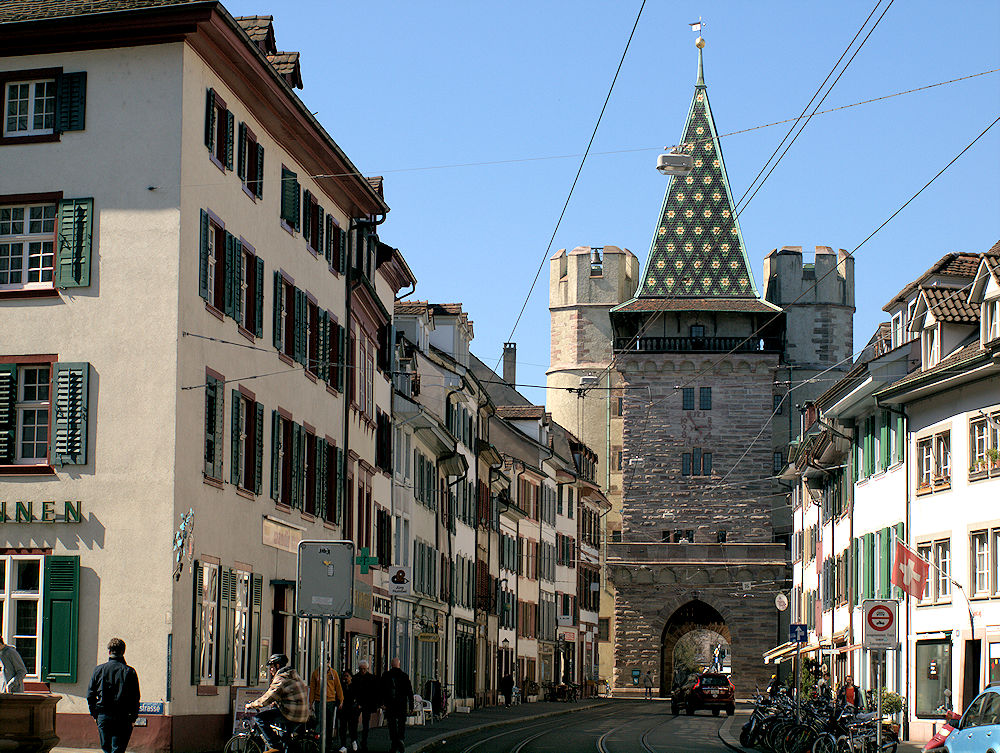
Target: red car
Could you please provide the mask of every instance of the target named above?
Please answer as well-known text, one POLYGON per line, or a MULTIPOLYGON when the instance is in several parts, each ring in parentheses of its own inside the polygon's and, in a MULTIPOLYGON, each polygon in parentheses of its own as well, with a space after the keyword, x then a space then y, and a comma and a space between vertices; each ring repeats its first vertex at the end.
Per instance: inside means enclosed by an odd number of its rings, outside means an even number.
POLYGON ((727 675, 713 672, 706 672, 690 676, 684 684, 673 691, 671 698, 671 707, 673 715, 678 715, 683 707, 689 716, 699 709, 710 709, 716 717, 723 708, 730 717, 735 712, 735 687, 727 675))

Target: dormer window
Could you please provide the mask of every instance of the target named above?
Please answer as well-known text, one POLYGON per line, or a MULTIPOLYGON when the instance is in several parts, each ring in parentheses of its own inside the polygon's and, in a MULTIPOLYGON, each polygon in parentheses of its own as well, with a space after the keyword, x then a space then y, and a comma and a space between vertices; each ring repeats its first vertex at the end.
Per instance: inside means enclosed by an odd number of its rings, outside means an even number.
POLYGON ((994 298, 996 299, 984 301, 982 305, 982 314, 981 318, 982 326, 982 338, 983 344, 989 343, 1000 338, 1000 298, 994 298))
MULTIPOLYGON (((904 335, 905 337, 910 331, 910 327, 912 323, 915 309, 918 300, 915 298, 908 303, 907 307, 906 318, 903 329, 904 335)), ((914 339, 910 336, 906 336, 907 341, 914 339)))
POLYGON ((940 360, 940 326, 936 324, 924 329, 921 333, 921 344, 922 360, 925 369, 937 365, 940 360))
POLYGON ((901 311, 893 315, 891 322, 891 348, 899 347, 903 342, 903 312, 901 311))

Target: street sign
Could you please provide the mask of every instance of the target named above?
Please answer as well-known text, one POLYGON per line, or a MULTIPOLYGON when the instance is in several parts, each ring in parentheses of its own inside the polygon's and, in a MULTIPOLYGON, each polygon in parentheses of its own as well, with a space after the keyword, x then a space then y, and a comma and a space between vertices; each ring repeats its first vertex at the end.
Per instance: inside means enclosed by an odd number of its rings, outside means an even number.
POLYGON ((806 624, 789 624, 789 641, 796 643, 805 643, 808 639, 808 630, 806 624))
POLYGON ((412 568, 409 566, 395 566, 390 569, 391 574, 388 584, 388 591, 390 595, 399 595, 408 596, 412 594, 412 568))
POLYGON ((782 593, 780 591, 775 597, 774 603, 776 608, 780 611, 784 611, 788 608, 789 604, 788 598, 782 593))
POLYGON ((303 540, 298 543, 298 579, 296 605, 296 614, 300 617, 331 618, 348 618, 353 616, 354 552, 354 544, 350 541, 329 541, 303 540))
POLYGON ((863 628, 863 648, 873 650, 896 650, 898 643, 897 601, 892 600, 881 600, 867 599, 862 602, 863 628))

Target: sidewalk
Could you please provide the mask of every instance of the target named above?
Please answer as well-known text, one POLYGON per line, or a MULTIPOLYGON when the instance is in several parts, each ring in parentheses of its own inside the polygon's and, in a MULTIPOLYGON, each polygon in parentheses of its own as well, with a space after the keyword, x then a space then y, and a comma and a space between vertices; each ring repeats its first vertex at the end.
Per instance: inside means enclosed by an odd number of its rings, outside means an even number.
MULTIPOLYGON (((468 713, 452 713, 445 718, 432 724, 407 727, 405 736, 407 753, 419 753, 442 741, 473 732, 513 723, 574 712, 607 704, 610 699, 596 698, 571 703, 557 702, 542 702, 518 705, 507 708, 500 706, 492 706, 475 709, 468 713)), ((387 728, 383 726, 370 730, 369 749, 374 753, 388 750, 389 740, 387 728)), ((100 749, 89 749, 54 747, 51 753, 101 753, 100 749)), ((328 747, 332 751, 338 750, 339 745, 328 747)))
MULTIPOLYGON (((746 720, 746 715, 727 718, 719 730, 718 736, 726 746, 738 753, 755 753, 757 749, 740 747, 739 736, 742 726, 746 720)), ((898 753, 919 753, 923 747, 920 743, 900 742, 897 748, 898 753)))

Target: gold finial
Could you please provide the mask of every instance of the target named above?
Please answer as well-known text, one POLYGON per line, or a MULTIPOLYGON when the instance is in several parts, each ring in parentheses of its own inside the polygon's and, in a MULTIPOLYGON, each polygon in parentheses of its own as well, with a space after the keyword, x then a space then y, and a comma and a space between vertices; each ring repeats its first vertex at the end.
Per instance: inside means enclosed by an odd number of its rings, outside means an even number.
POLYGON ((704 48, 706 43, 703 37, 699 36, 696 40, 695 43, 697 48, 702 49, 704 48))

